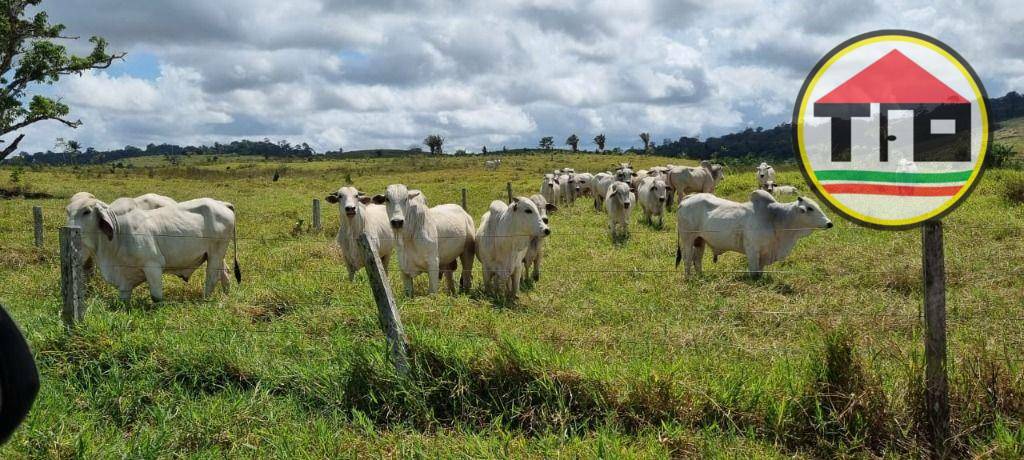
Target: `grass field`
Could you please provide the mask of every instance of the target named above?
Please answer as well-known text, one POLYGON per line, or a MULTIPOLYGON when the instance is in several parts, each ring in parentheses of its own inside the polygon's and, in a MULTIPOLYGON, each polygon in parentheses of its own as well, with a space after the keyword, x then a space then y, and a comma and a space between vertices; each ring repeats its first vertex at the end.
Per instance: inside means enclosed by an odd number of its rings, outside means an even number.
MULTIPOLYGON (((365 272, 349 283, 333 240, 339 210, 325 206, 325 232, 293 231, 299 218, 309 222, 310 203, 350 181, 371 194, 399 182, 423 190, 430 204, 458 202, 461 187, 469 190, 469 211, 477 220, 491 201, 505 196, 505 181, 511 181, 518 195, 537 193, 540 175, 562 165, 596 173, 627 157, 584 155, 530 155, 505 158, 498 171, 484 171, 481 158, 416 158, 279 164, 225 159, 215 164, 111 170, 105 166, 25 171, 20 181, 55 198, 0 200, 0 298, 28 336, 41 368, 43 388, 29 419, 0 453, 0 458, 323 457, 750 457, 921 456, 926 448, 921 399, 922 349, 920 231, 884 232, 859 228, 834 216, 836 227, 802 239, 791 256, 760 281, 746 278, 744 257, 727 253, 716 265, 706 260, 704 278, 686 281, 674 268, 675 215, 660 230, 641 224, 636 212, 627 243, 611 244, 604 217, 586 199, 553 214, 543 278, 514 305, 496 305, 484 294, 425 296, 426 279, 417 279, 418 297, 398 300, 414 353, 414 369, 408 380, 396 377, 387 361, 365 272), (236 204, 243 284, 203 302, 200 275, 188 283, 165 277, 165 304, 152 305, 143 286, 128 305, 118 303, 116 291, 96 278, 90 286, 87 320, 73 335, 64 334, 59 320, 57 234, 67 197, 84 189, 105 200, 155 191, 180 200, 207 195, 236 204), (32 247, 31 206, 44 206, 47 240, 43 251, 32 247)), ((1020 171, 990 170, 969 200, 945 220, 954 429, 958 454, 1000 458, 1024 456, 1024 274, 1024 216, 1012 190, 1024 181, 1020 171)), ((743 201, 755 185, 752 169, 730 168, 718 194, 743 201)), ((677 158, 631 157, 635 167, 681 162, 677 158)), ((784 170, 778 182, 804 185, 798 171, 784 170)), ((0 170, 0 186, 10 186, 8 168, 0 170)))

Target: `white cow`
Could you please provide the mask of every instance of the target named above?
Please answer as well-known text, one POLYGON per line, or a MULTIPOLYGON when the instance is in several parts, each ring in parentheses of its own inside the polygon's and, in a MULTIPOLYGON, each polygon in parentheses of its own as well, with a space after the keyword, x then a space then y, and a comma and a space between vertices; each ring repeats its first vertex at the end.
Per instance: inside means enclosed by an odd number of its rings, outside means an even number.
MULTIPOLYGON (((541 265, 543 257, 544 235, 531 238, 529 246, 524 259, 524 275, 530 275, 530 267, 533 266, 532 279, 538 282, 540 275, 541 265)), ((557 210, 557 206, 549 202, 542 195, 536 194, 529 198, 535 204, 544 224, 549 224, 548 212, 553 212, 557 210)))
POLYGON ((489 292, 507 296, 513 299, 517 297, 524 268, 523 261, 533 238, 550 235, 550 229, 542 220, 541 214, 532 200, 522 197, 516 197, 510 206, 499 200, 492 201, 488 212, 481 218, 481 223, 477 233, 477 255, 483 267, 484 288, 489 292))
POLYGON ((786 196, 795 196, 799 194, 799 190, 795 186, 785 185, 775 185, 773 184, 770 191, 771 191, 772 195, 778 198, 786 196))
POLYGON ((494 159, 492 160, 486 160, 485 163, 485 168, 488 170, 495 170, 499 167, 501 163, 501 159, 494 159))
POLYGON ((563 172, 557 176, 556 175, 561 194, 559 201, 559 203, 568 204, 573 202, 575 198, 573 187, 574 172, 566 172, 563 168, 563 172))
POLYGON ((739 203, 720 198, 708 193, 702 193, 689 196, 681 201, 677 214, 678 223, 676 265, 685 260, 685 271, 688 278, 693 270, 699 275, 702 270, 702 258, 705 247, 710 247, 716 260, 718 255, 731 251, 745 254, 748 262, 748 270, 752 276, 759 276, 766 266, 786 258, 799 239, 811 233, 812 229, 832 228, 833 224, 822 212, 816 203, 809 199, 801 197, 790 203, 779 203, 766 191, 756 190, 751 193, 749 202, 739 203))
POLYGON ((575 194, 577 198, 585 196, 592 196, 592 183, 594 175, 590 173, 579 173, 574 175, 573 181, 574 185, 575 194))
POLYGON ((648 176, 644 178, 640 184, 638 190, 638 200, 647 223, 652 223, 652 215, 658 217, 658 222, 659 226, 663 225, 663 217, 668 197, 668 187, 663 179, 648 176))
POLYGON ((602 172, 595 175, 591 182, 591 186, 595 210, 603 210, 603 206, 605 197, 612 184, 615 182, 615 177, 609 172, 602 172))
POLYGON ((681 166, 673 168, 668 175, 667 185, 671 188, 668 198, 670 203, 674 202, 674 196, 676 192, 681 197, 689 193, 714 193, 717 184, 724 179, 724 172, 721 165, 713 164, 705 160, 701 162, 700 167, 691 167, 681 166))
POLYGON ((427 272, 430 294, 437 293, 439 276, 444 276, 448 290, 454 293, 453 274, 460 260, 462 264, 460 287, 465 293, 471 287, 475 232, 473 219, 457 204, 445 204, 429 208, 423 194, 418 190, 409 190, 402 183, 387 186, 385 195, 375 195, 374 203, 385 204, 392 229, 397 234, 400 250, 399 259, 405 293, 411 297, 413 293, 413 277, 427 272))
MULTIPOLYGON (((152 193, 147 193, 134 198, 117 198, 107 208, 116 215, 122 215, 133 209, 140 209, 144 210, 155 209, 176 204, 175 199, 152 193)), ((73 222, 74 218, 82 208, 99 201, 89 192, 79 192, 72 196, 70 201, 66 208, 66 219, 68 225, 75 225, 73 222)), ((87 248, 83 247, 83 256, 82 261, 86 276, 91 278, 93 267, 93 253, 87 248)))
POLYGON ((628 183, 620 181, 616 181, 609 188, 605 197, 605 206, 608 214, 610 235, 613 239, 619 236, 628 236, 629 232, 629 223, 633 207, 632 205, 635 200, 635 196, 630 189, 628 183))
POLYGON ((637 174, 632 168, 631 163, 621 163, 615 171, 615 177, 616 181, 624 182, 630 184, 633 178, 637 176, 637 174))
MULTIPOLYGON (((104 279, 118 288, 122 300, 129 300, 133 288, 144 282, 148 283, 152 299, 157 302, 163 300, 162 275, 168 273, 187 280, 202 263, 207 262, 204 297, 211 294, 218 281, 222 283, 222 289, 227 293, 229 286, 229 271, 224 261, 228 247, 235 235, 235 212, 231 204, 208 198, 201 198, 155 209, 132 209, 123 214, 115 214, 106 203, 96 200, 78 209, 72 219, 74 223, 82 228, 84 246, 92 253, 104 279)), ((236 253, 234 268, 236 281, 242 281, 236 253)))
POLYGON ((561 188, 555 174, 545 174, 541 186, 540 192, 549 203, 556 203, 560 202, 561 192, 561 188))
POLYGON ((389 261, 396 244, 394 235, 390 227, 386 207, 372 203, 372 199, 353 187, 344 187, 326 196, 326 202, 339 205, 339 230, 335 240, 342 251, 350 282, 354 279, 355 273, 366 264, 359 242, 360 235, 366 233, 370 243, 375 249, 386 271, 389 266, 389 261))
POLYGON ((756 169, 756 173, 760 189, 770 191, 774 186, 776 178, 776 173, 773 167, 764 162, 762 162, 756 169))

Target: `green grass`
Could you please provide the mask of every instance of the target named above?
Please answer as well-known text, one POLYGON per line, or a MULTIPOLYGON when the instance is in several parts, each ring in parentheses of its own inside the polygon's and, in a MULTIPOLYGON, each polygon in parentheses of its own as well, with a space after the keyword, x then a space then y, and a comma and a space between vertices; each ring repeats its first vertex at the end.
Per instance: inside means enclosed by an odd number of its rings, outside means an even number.
MULTIPOLYGON (((543 277, 514 305, 495 305, 483 294, 425 296, 426 279, 417 280, 418 297, 398 301, 415 352, 413 374, 401 380, 390 370, 365 273, 350 284, 333 240, 339 211, 324 207, 324 233, 292 232, 299 218, 309 224, 310 202, 342 186, 347 175, 362 190, 375 194, 396 181, 423 190, 430 204, 458 202, 461 188, 468 188, 469 211, 477 220, 493 199, 504 199, 506 180, 523 196, 538 191, 540 174, 565 165, 596 173, 628 157, 559 154, 505 157, 498 171, 485 171, 479 158, 419 158, 286 163, 221 159, 221 163, 111 170, 105 166, 24 171, 22 183, 56 198, 40 200, 0 200, 0 298, 27 334, 40 364, 44 386, 32 414, 10 443, 0 449, 0 458, 72 457, 379 457, 749 457, 920 456, 926 448, 920 397, 922 330, 919 231, 883 232, 860 228, 834 217, 838 227, 806 237, 777 271, 756 282, 745 277, 742 255, 725 254, 716 265, 706 260, 704 278, 686 281, 674 268, 675 218, 671 216, 660 231, 641 224, 638 211, 625 244, 609 241, 605 217, 584 200, 554 213, 543 277), (179 199, 210 196, 236 204, 244 284, 203 302, 200 276, 187 283, 165 278, 166 303, 152 306, 142 286, 129 306, 118 304, 116 291, 98 279, 90 285, 88 320, 70 337, 60 329, 56 237, 68 196, 83 189, 107 200, 155 191, 179 199), (32 247, 31 206, 44 206, 47 242, 43 251, 32 247)), ((1024 180, 1019 171, 990 170, 967 203, 946 218, 950 365, 958 453, 1004 457, 1024 456, 1024 364, 1019 352, 1024 341, 1024 279, 1019 271, 1024 252, 1024 220, 1019 202, 1007 198, 1007 188, 1024 180)), ((756 183, 751 171, 730 167, 718 194, 743 201, 756 183)), ((667 158, 631 157, 636 168, 681 161, 667 158)), ((779 183, 803 185, 798 170, 779 172, 779 183)), ((0 187, 8 186, 8 169, 0 170, 0 187)))

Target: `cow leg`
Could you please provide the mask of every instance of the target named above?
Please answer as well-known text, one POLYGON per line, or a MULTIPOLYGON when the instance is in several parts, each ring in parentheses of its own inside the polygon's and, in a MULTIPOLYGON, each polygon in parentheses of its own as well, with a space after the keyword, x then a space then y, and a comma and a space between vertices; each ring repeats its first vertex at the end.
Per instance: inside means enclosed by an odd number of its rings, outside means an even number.
POLYGON ((437 293, 439 286, 439 278, 440 270, 438 257, 436 253, 429 255, 428 264, 429 294, 433 294, 437 293))
POLYGON ((472 270, 475 256, 474 251, 475 243, 469 242, 460 256, 462 269, 460 280, 460 290, 463 292, 469 292, 472 286, 472 270))
POLYGON ((518 263, 512 272, 511 283, 511 287, 510 291, 512 299, 516 299, 520 290, 520 284, 522 280, 522 265, 518 263))
POLYGON ((354 280, 355 275, 358 269, 355 267, 350 265, 346 265, 348 276, 348 278, 349 282, 353 282, 354 280))
POLYGON ((123 302, 127 303, 130 302, 132 293, 132 288, 119 288, 119 299, 123 302))
POLYGON ((157 265, 149 264, 143 268, 145 277, 150 289, 151 297, 154 303, 162 302, 163 298, 162 285, 162 276, 163 268, 157 265))
POLYGON ((761 277, 761 272, 760 255, 756 247, 750 246, 745 247, 745 251, 748 262, 748 270, 751 277, 755 279, 761 277))
POLYGON ((697 276, 702 276, 702 270, 703 258, 707 242, 702 240, 700 246, 694 246, 693 253, 692 252, 694 270, 697 276))
POLYGON ((404 289, 406 296, 411 298, 413 295, 413 278, 408 274, 402 271, 402 278, 404 289))
POLYGON ((227 267, 227 264, 222 262, 221 267, 220 274, 220 281, 223 293, 228 295, 230 287, 230 273, 227 267))
POLYGON ((447 291, 453 295, 456 293, 454 285, 454 272, 457 267, 457 260, 453 260, 453 261, 445 266, 441 273, 445 281, 447 291))
POLYGON ((538 249, 535 258, 533 262, 533 269, 532 278, 535 282, 539 281, 540 275, 542 257, 543 257, 541 249, 538 244, 538 249))

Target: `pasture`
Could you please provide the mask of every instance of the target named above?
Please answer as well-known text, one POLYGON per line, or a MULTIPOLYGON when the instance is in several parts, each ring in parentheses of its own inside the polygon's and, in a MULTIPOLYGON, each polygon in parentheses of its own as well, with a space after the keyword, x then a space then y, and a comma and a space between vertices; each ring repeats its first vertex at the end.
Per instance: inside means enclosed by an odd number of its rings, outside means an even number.
MULTIPOLYGON (((350 183, 368 194, 381 193, 390 182, 421 189, 431 205, 460 202, 460 188, 468 189, 468 211, 477 221, 493 199, 504 199, 507 180, 518 196, 538 193, 542 174, 563 166, 596 173, 630 160, 636 169, 684 161, 677 158, 559 154, 507 156, 493 172, 474 157, 381 159, 282 163, 222 158, 216 164, 197 160, 175 167, 152 164, 124 170, 102 165, 24 171, 21 182, 53 199, 0 199, 0 299, 28 336, 41 369, 43 389, 27 421, 0 453, 2 458, 219 457, 597 457, 749 457, 920 456, 926 447, 920 378, 922 367, 920 231, 885 232, 856 227, 827 211, 837 226, 802 239, 787 261, 773 265, 761 280, 747 278, 745 257, 730 252, 712 264, 708 254, 703 277, 686 281, 675 267, 675 214, 666 216, 664 228, 647 227, 634 209, 628 240, 612 242, 605 217, 585 198, 552 214, 542 278, 513 304, 497 302, 479 291, 479 263, 471 294, 427 296, 424 276, 416 279, 416 298, 403 297, 395 259, 391 262, 392 284, 415 356, 411 377, 399 380, 389 365, 365 271, 350 284, 334 241, 339 209, 324 202, 324 232, 309 231, 311 201, 350 183), (181 200, 207 195, 236 204, 242 284, 202 301, 202 275, 187 283, 165 276, 165 302, 154 306, 142 286, 127 305, 97 276, 91 282, 85 323, 69 336, 60 325, 59 270, 56 239, 68 197, 83 189, 106 201, 154 191, 181 200), (41 251, 33 247, 31 206, 43 205, 47 239, 41 251)), ((1021 171, 989 170, 969 200, 945 219, 953 417, 958 453, 1009 458, 1024 455, 1024 277, 1024 214, 1006 190, 1024 181, 1021 171)), ((742 202, 756 185, 753 166, 728 168, 716 194, 742 202)), ((809 194, 798 171, 780 167, 778 183, 796 185, 809 194)), ((9 167, 0 171, 0 186, 9 186, 9 167)))

